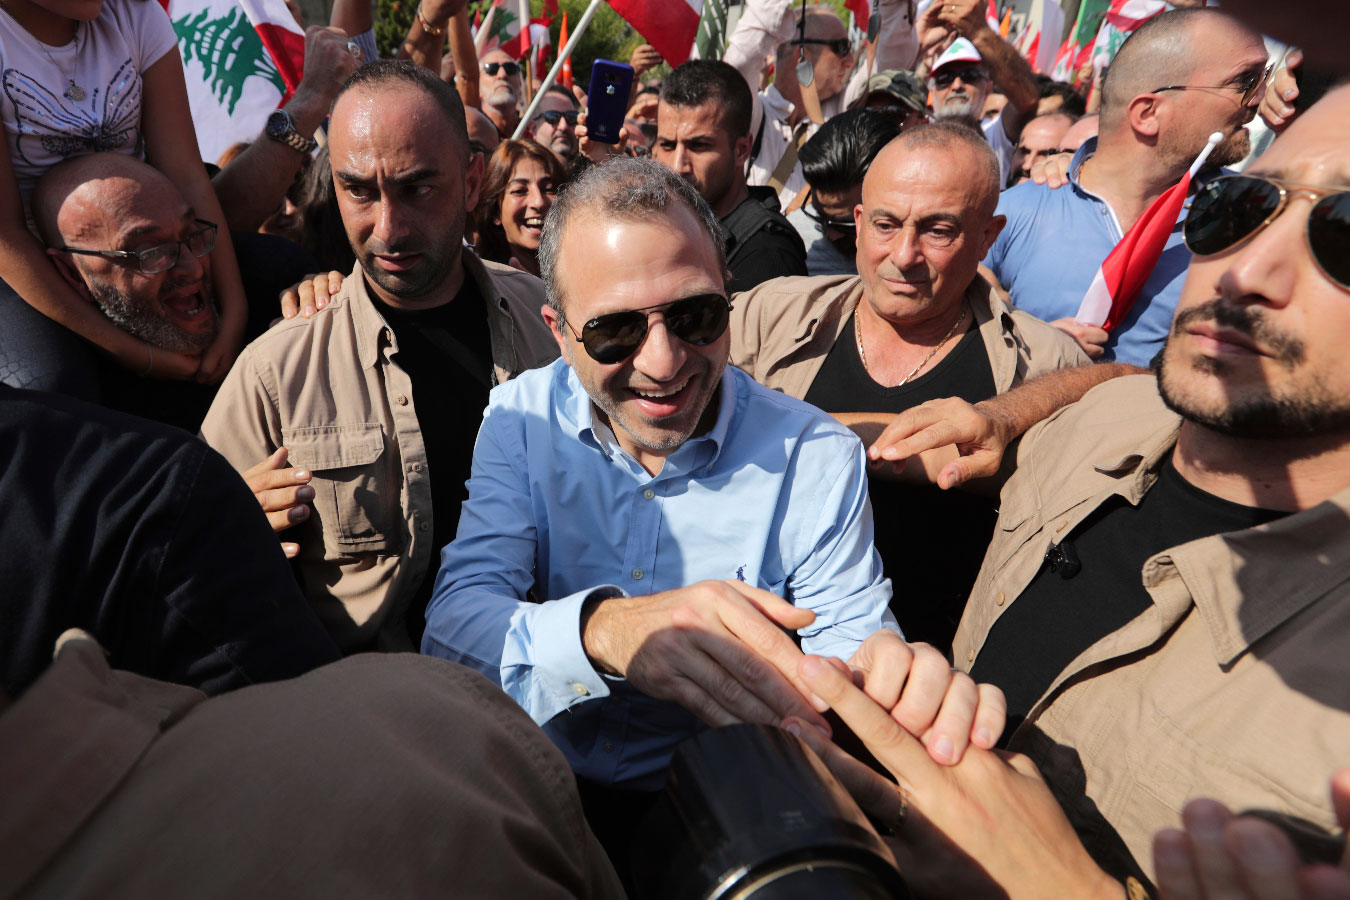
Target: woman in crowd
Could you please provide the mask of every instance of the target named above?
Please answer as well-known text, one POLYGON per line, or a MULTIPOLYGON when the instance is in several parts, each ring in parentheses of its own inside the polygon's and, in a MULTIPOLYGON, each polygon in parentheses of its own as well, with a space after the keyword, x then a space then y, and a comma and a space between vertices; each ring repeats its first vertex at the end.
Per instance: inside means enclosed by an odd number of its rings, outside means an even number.
POLYGON ((477 234, 476 251, 481 258, 513 265, 535 276, 539 275, 537 255, 544 219, 566 177, 565 169, 551 151, 529 139, 502 141, 490 159, 474 217, 477 234))
MULTIPOLYGON (((22 302, 105 350, 127 368, 155 376, 217 381, 227 372, 242 341, 247 306, 224 217, 201 160, 188 105, 182 64, 173 28, 163 7, 151 0, 0 0, 0 68, 3 72, 0 113, 6 132, 0 155, 0 320, 25 332, 24 344, 5 348, 6 368, 60 368, 62 359, 41 359, 44 330, 55 334, 50 348, 70 339, 19 306, 22 302), (142 157, 174 181, 198 218, 218 225, 209 270, 222 321, 217 339, 198 353, 155 352, 147 343, 119 328, 63 280, 30 227, 29 197, 44 171, 69 157, 108 150, 142 157), (16 360, 10 350, 31 350, 38 355, 16 360)), ((40 371, 19 374, 34 386, 53 386, 40 371)))

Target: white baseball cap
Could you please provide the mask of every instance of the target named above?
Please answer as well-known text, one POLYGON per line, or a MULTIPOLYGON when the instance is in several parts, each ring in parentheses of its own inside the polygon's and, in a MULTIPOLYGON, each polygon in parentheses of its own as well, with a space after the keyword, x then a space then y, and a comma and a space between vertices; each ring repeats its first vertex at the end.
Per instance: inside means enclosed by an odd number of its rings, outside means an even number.
POLYGON ((983 61, 979 52, 969 40, 963 37, 958 37, 939 57, 931 70, 935 72, 950 64, 961 62, 970 62, 979 63, 983 61))

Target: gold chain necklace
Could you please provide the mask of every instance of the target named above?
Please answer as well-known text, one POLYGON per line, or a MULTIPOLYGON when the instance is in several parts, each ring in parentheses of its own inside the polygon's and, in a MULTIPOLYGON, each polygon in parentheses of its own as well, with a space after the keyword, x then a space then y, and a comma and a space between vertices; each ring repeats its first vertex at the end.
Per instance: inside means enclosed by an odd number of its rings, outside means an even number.
MULTIPOLYGON (((922 370, 941 348, 955 333, 966 317, 966 308, 963 303, 961 314, 946 335, 912 371, 894 387, 899 387, 904 385, 922 370)), ((860 360, 866 373, 870 376, 861 334, 860 319, 855 309, 854 322, 856 344, 860 360)))

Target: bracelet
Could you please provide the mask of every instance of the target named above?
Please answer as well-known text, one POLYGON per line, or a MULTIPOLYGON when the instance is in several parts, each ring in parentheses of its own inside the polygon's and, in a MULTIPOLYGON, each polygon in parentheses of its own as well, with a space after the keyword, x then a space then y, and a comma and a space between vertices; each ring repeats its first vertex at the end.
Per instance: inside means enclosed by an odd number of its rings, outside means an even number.
POLYGON ((144 341, 148 351, 147 356, 147 362, 144 371, 140 373, 141 378, 149 376, 153 367, 153 347, 148 341, 144 341))
POLYGON ((423 30, 427 33, 434 36, 441 36, 444 32, 446 26, 437 27, 433 27, 427 19, 423 16, 421 4, 419 4, 416 12, 416 16, 423 30))

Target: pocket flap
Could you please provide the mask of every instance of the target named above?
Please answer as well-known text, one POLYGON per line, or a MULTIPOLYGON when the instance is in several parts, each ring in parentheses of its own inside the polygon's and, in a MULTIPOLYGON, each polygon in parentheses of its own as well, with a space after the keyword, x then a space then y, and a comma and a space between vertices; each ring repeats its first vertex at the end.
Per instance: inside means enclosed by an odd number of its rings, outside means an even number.
POLYGON ((296 428, 282 431, 283 445, 289 450, 289 461, 294 466, 322 470, 371 464, 380 457, 384 448, 383 432, 380 423, 355 423, 296 428))

